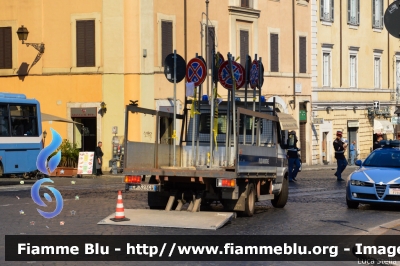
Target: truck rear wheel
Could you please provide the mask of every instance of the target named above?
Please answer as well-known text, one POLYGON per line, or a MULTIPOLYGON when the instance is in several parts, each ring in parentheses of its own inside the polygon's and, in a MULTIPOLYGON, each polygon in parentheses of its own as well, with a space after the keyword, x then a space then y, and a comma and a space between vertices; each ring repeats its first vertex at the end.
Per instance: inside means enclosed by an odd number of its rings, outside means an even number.
POLYGON ((281 190, 279 194, 275 196, 273 200, 271 200, 272 205, 276 208, 282 208, 286 205, 288 198, 289 190, 288 186, 288 182, 287 175, 283 178, 282 186, 281 190))
POLYGON ((158 209, 160 210, 165 209, 166 206, 168 201, 168 197, 162 196, 159 193, 155 192, 148 192, 148 205, 150 209, 158 209))
POLYGON ((252 217, 254 214, 255 208, 256 194, 254 186, 255 185, 251 183, 247 185, 247 197, 245 201, 245 211, 241 213, 244 216, 248 217, 252 217))

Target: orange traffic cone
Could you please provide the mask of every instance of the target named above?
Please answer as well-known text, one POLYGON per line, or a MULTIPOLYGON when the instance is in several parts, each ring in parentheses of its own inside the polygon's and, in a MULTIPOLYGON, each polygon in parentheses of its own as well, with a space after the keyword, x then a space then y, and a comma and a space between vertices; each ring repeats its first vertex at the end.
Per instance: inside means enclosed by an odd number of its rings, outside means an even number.
POLYGON ((109 219, 115 222, 128 221, 131 219, 126 218, 124 214, 124 208, 122 198, 122 192, 120 191, 118 191, 118 198, 116 208, 115 217, 113 218, 111 218, 109 219))

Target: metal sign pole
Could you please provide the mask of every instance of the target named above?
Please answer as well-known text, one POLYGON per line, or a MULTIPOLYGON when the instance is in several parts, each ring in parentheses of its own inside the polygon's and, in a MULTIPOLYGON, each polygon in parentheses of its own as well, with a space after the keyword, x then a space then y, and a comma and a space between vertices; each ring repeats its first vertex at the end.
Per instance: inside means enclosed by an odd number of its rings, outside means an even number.
MULTIPOLYGON (((259 73, 258 77, 259 97, 259 105, 258 112, 261 112, 261 95, 262 77, 263 73, 262 72, 262 59, 260 56, 259 63, 259 73)), ((260 125, 257 129, 259 133, 258 134, 258 138, 257 142, 259 146, 262 131, 261 131, 261 124, 262 122, 260 118, 259 117, 259 121, 258 125, 260 125)))
POLYGON ((176 166, 176 58, 177 60, 176 50, 174 50, 174 105, 173 103, 174 108, 173 127, 174 127, 173 132, 173 166, 176 166))
MULTIPOLYGON (((248 76, 250 60, 249 59, 249 55, 246 56, 245 71, 245 108, 246 110, 248 106, 247 101, 247 94, 248 90, 249 76, 248 76)), ((248 116, 244 115, 243 122, 243 145, 247 144, 246 143, 246 133, 247 126, 246 128, 247 121, 247 117, 248 116)))
POLYGON ((228 90, 227 105, 227 117, 226 128, 227 126, 226 133, 226 141, 225 145, 226 151, 225 149, 226 155, 225 153, 226 165, 224 166, 228 166, 229 162, 229 154, 228 149, 230 146, 230 114, 231 96, 231 92, 232 91, 228 90))
MULTIPOLYGON (((252 117, 252 140, 251 144, 254 145, 254 138, 255 122, 255 117, 252 117)), ((256 88, 254 88, 253 91, 253 111, 255 111, 256 107, 255 108, 256 94, 256 88)), ((257 62, 257 54, 255 54, 255 62, 257 62)))
POLYGON ((236 150, 236 126, 237 128, 236 121, 236 82, 233 70, 233 66, 232 61, 235 59, 231 57, 231 59, 227 62, 229 62, 231 75, 232 81, 232 121, 233 139, 233 147, 234 153, 236 150))
MULTIPOLYGON (((210 122, 210 150, 209 148, 210 155, 209 168, 212 168, 213 156, 213 148, 214 130, 213 132, 214 126, 214 90, 212 86, 211 91, 211 100, 210 105, 211 103, 210 122)), ((213 77, 215 65, 215 51, 213 48, 212 59, 211 69, 212 77, 213 77)))
POLYGON ((261 94, 262 78, 262 74, 263 76, 262 70, 262 66, 261 68, 262 62, 262 58, 260 57, 258 65, 259 65, 258 81, 259 93, 259 107, 258 112, 261 112, 261 94))

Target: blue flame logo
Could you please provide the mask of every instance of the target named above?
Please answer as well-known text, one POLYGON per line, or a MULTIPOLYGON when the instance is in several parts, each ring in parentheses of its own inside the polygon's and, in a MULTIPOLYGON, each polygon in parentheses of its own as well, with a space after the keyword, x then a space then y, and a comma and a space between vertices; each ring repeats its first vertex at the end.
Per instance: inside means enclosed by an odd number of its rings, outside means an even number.
MULTIPOLYGON (((52 187, 44 186, 47 188, 52 192, 55 198, 56 202, 56 209, 52 212, 45 212, 39 209, 36 210, 40 213, 39 214, 48 219, 53 218, 59 214, 62 211, 63 207, 63 199, 59 191, 56 189, 52 187)), ((32 187, 31 192, 31 196, 33 200, 36 204, 40 206, 47 207, 47 205, 41 200, 39 192, 40 187, 42 183, 48 182, 55 183, 49 178, 45 178, 35 182, 35 183, 32 187)), ((47 193, 44 194, 45 199, 49 202, 53 202, 51 196, 47 193)))
MULTIPOLYGON (((59 151, 47 161, 47 158, 60 146, 62 142, 62 138, 56 131, 51 128, 52 135, 53 137, 51 143, 38 154, 36 165, 38 170, 44 174, 47 175, 51 173, 55 170, 59 163, 61 159, 61 151, 59 151)), ((37 209, 40 215, 48 219, 53 218, 61 212, 63 208, 63 199, 59 191, 52 187, 44 186, 52 192, 55 198, 56 202, 56 209, 52 212, 45 212, 39 209, 37 209)), ((39 193, 40 187, 43 183, 48 182, 55 183, 49 178, 44 178, 37 181, 32 187, 31 192, 31 196, 34 202, 38 205, 44 207, 48 207, 42 200, 39 193)), ((45 192, 44 197, 48 202, 52 202, 51 196, 45 192)))
POLYGON ((61 159, 61 151, 58 151, 54 156, 50 158, 48 162, 47 163, 47 158, 60 146, 62 142, 62 138, 61 137, 55 130, 51 128, 52 135, 53 137, 51 143, 46 147, 42 150, 40 152, 37 158, 37 160, 36 165, 38 170, 44 174, 47 175, 51 173, 55 170, 59 163, 61 159), (50 172, 48 171, 49 168, 50 172), (48 165, 48 169, 47 168, 48 165))

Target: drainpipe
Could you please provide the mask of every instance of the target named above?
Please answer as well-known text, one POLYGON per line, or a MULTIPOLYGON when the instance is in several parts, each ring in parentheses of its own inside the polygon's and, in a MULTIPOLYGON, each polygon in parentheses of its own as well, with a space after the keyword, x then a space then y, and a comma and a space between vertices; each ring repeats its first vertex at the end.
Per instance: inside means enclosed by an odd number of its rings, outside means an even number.
MULTIPOLYGON (((388 77, 388 89, 390 89, 390 70, 389 72, 390 68, 390 42, 389 33, 387 30, 387 39, 388 55, 388 60, 387 64, 388 74, 387 73, 388 77)), ((389 0, 388 1, 388 6, 390 5, 389 0)))
POLYGON ((293 49, 293 103, 293 109, 297 108, 296 107, 296 103, 295 98, 296 100, 295 83, 296 82, 295 73, 296 67, 295 62, 296 64, 295 57, 296 53, 295 52, 296 47, 295 42, 295 0, 292 0, 292 25, 293 41, 293 45, 292 43, 293 49))
POLYGON ((342 88, 342 0, 340 0, 340 13, 339 11, 340 15, 340 88, 342 88))

